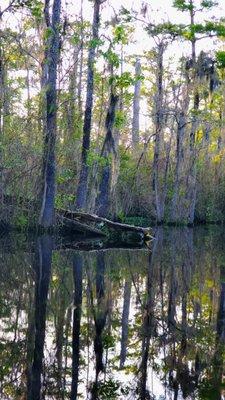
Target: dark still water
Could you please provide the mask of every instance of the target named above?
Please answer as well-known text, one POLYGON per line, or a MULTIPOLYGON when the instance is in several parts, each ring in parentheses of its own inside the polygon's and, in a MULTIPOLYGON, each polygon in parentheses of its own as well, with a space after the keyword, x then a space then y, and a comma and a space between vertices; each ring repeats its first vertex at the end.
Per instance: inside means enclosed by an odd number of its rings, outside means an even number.
POLYGON ((224 377, 225 343, 225 231, 218 227, 189 229, 159 229, 156 233, 156 238, 149 248, 133 249, 76 250, 75 243, 60 246, 59 242, 49 236, 43 236, 28 242, 21 236, 1 237, 0 242, 0 399, 47 399, 169 399, 223 399, 225 395, 224 377))

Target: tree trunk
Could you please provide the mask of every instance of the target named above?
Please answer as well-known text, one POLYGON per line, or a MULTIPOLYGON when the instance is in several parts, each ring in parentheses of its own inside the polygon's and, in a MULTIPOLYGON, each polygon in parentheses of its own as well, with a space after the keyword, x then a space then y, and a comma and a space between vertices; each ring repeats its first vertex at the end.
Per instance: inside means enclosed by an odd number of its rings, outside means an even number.
POLYGON ((80 46, 80 60, 79 69, 78 88, 78 105, 79 115, 82 120, 83 109, 82 92, 82 84, 84 57, 84 29, 83 10, 83 0, 81 0, 80 18, 81 26, 80 46))
POLYGON ((113 134, 113 124, 114 126, 116 108, 118 101, 118 97, 111 92, 109 109, 107 114, 106 121, 106 135, 101 154, 104 160, 104 164, 99 189, 99 191, 96 202, 96 209, 99 216, 103 217, 107 216, 109 210, 110 202, 110 191, 111 185, 112 169, 113 157, 115 158, 117 156, 113 134))
POLYGON ((4 69, 3 52, 1 44, 0 45, 0 145, 1 143, 0 150, 0 201, 2 205, 4 197, 3 178, 3 150, 2 146, 3 142, 3 118, 4 114, 3 110, 4 96, 4 69))
POLYGON ((9 115, 10 112, 9 107, 9 97, 7 85, 7 80, 6 61, 4 58, 4 51, 3 47, 0 42, 0 202, 3 203, 4 197, 4 149, 4 144, 3 146, 4 138, 4 134, 6 123, 6 119, 9 115))
MULTIPOLYGON (((198 125, 198 119, 197 115, 199 108, 199 102, 200 104, 199 96, 197 74, 196 51, 196 41, 194 38, 192 41, 192 63, 193 73, 192 80, 194 101, 192 122, 191 126, 190 139, 190 164, 188 184, 187 193, 187 197, 189 206, 188 215, 188 223, 192 225, 194 222, 195 211, 196 199, 197 186, 196 185, 197 172, 196 159, 196 133, 198 125)), ((194 26, 195 22, 195 15, 194 10, 192 7, 190 10, 191 25, 194 26)), ((190 5, 193 6, 193 0, 190 0, 190 5)))
POLYGON ((46 228, 53 226, 54 222, 54 212, 55 190, 55 176, 56 172, 55 159, 56 126, 57 98, 56 88, 57 74, 57 67, 58 63, 60 42, 59 31, 61 4, 61 0, 54 0, 52 11, 52 21, 50 24, 49 11, 49 0, 46 0, 45 5, 46 20, 48 21, 47 25, 51 30, 50 38, 48 43, 49 47, 46 62, 48 66, 48 72, 46 92, 46 129, 44 143, 44 154, 45 158, 43 164, 43 169, 44 185, 42 197, 42 204, 39 221, 40 225, 46 228))
POLYGON ((135 85, 134 89, 133 110, 132 131, 132 142, 133 148, 135 148, 139 142, 140 119, 140 103, 141 85, 141 81, 140 77, 141 73, 141 64, 139 59, 137 58, 135 65, 135 85))
POLYGON ((67 107, 67 123, 68 137, 68 141, 72 139, 76 129, 76 116, 78 108, 78 95, 77 84, 78 66, 80 47, 81 46, 76 45, 73 51, 73 66, 71 72, 69 76, 69 99, 67 107))
POLYGON ((81 168, 77 190, 76 203, 76 207, 80 209, 84 209, 86 207, 87 193, 88 174, 89 170, 88 165, 88 152, 90 148, 91 125, 92 123, 93 100, 94 84, 94 67, 96 55, 96 48, 98 44, 99 35, 100 15, 100 7, 103 2, 99 0, 95 0, 94 5, 94 11, 92 29, 92 38, 89 49, 88 58, 87 88, 86 100, 84 120, 83 131, 82 153, 81 156, 81 168))
POLYGON ((176 149, 176 158, 175 177, 175 181, 174 185, 172 202, 171 207, 171 215, 170 220, 173 224, 179 222, 181 216, 180 215, 178 208, 179 193, 180 185, 181 168, 182 164, 183 156, 183 142, 185 133, 186 123, 186 114, 183 110, 179 114, 178 124, 177 128, 176 149))
POLYGON ((157 222, 162 223, 164 218, 165 196, 165 188, 163 184, 162 173, 162 166, 160 162, 162 157, 163 135, 163 59, 164 47, 161 42, 158 47, 157 64, 157 88, 155 110, 155 146, 154 150, 153 173, 153 186, 155 206, 157 222))

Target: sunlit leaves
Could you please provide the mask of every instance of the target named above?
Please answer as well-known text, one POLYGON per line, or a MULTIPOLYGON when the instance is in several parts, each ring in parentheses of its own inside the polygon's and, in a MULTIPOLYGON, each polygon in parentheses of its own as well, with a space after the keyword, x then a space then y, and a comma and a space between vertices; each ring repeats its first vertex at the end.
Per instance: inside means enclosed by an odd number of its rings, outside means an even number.
POLYGON ((115 75, 111 78, 110 79, 110 84, 114 84, 116 87, 121 88, 128 88, 129 86, 134 84, 134 78, 133 78, 131 73, 127 71, 119 75, 115 75))
POLYGON ((114 28, 113 32, 114 38, 114 42, 116 43, 120 43, 124 45, 126 45, 128 42, 129 32, 124 25, 118 25, 114 28))
POLYGON ((194 9, 194 5, 188 0, 174 0, 173 4, 174 6, 175 7, 182 11, 186 11, 189 10, 189 11, 194 9))
POLYGON ((43 16, 44 3, 42 1, 38 0, 17 0, 13 6, 16 10, 17 9, 21 7, 25 7, 29 10, 30 10, 32 16, 39 22, 42 20, 43 16))
POLYGON ((126 21, 124 22, 128 22, 132 21, 133 16, 132 15, 130 11, 126 8, 123 5, 120 11, 121 16, 122 15, 124 20, 126 21))
POLYGON ((104 43, 101 39, 97 38, 93 38, 95 39, 91 39, 90 43, 90 47, 93 48, 97 48, 97 47, 102 45, 104 43))
POLYGON ((120 64, 120 59, 117 53, 110 48, 105 52, 103 54, 104 58, 108 61, 109 64, 116 68, 119 68, 120 64))
POLYGON ((208 0, 202 0, 201 3, 201 7, 208 9, 207 8, 209 9, 218 5, 218 1, 208 0))
POLYGON ((120 129, 124 127, 126 122, 126 116, 124 112, 120 110, 117 110, 116 113, 115 117, 115 121, 114 126, 118 129, 120 129))
MULTIPOLYGON (((198 5, 198 3, 195 4, 195 0, 192 2, 189 0, 174 0, 173 4, 178 10, 183 11, 189 11, 189 12, 196 9, 198 5)), ((208 0, 202 0, 200 4, 200 7, 204 9, 210 9, 218 5, 218 1, 208 0)))
POLYGON ((224 69, 225 67, 225 51, 217 51, 216 53, 216 57, 217 65, 219 69, 224 69))

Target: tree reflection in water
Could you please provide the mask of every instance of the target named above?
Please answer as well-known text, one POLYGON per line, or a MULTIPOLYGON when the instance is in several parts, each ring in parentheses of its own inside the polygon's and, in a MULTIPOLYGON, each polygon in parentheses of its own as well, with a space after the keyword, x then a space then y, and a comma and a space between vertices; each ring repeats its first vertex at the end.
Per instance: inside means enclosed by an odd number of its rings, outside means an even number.
POLYGON ((13 236, 1 241, 0 296, 0 399, 63 399, 161 399, 222 399, 224 379, 225 331, 225 286, 224 267, 225 263, 224 234, 223 229, 165 229, 159 228, 151 249, 111 249, 84 251, 76 251, 71 248, 61 249, 55 243, 57 239, 45 235, 29 243, 23 236, 13 236))
POLYGON ((37 239, 37 246, 35 256, 34 268, 35 272, 35 291, 34 314, 34 344, 32 364, 28 373, 27 392, 27 400, 39 400, 41 397, 41 385, 42 387, 41 377, 43 370, 43 364, 44 346, 46 326, 46 313, 47 301, 51 271, 53 240, 50 236, 44 235, 37 239))

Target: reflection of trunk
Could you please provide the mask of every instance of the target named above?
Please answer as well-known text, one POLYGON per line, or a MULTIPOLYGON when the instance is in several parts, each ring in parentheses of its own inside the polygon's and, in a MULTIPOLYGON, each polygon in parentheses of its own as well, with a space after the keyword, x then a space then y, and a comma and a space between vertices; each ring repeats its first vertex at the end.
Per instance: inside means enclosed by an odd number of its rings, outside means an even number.
POLYGON ((132 144, 134 148, 139 142, 139 132, 140 126, 139 128, 140 122, 140 102, 141 82, 140 76, 141 74, 141 64, 139 59, 137 59, 135 65, 135 80, 136 78, 134 92, 133 107, 133 111, 132 132, 132 144))
POLYGON ((96 286, 96 290, 97 304, 98 305, 94 306, 93 292, 90 286, 91 296, 91 305, 94 318, 95 328, 94 349, 96 361, 96 375, 94 384, 92 390, 92 400, 98 400, 98 379, 99 373, 104 371, 103 354, 103 347, 102 334, 105 327, 108 310, 108 306, 105 299, 105 284, 104 280, 105 268, 105 260, 104 253, 99 252, 97 255, 96 286))
POLYGON ((94 11, 92 29, 92 38, 89 49, 88 58, 87 86, 86 102, 84 119, 83 134, 82 152, 81 159, 81 168, 78 185, 77 191, 76 206, 79 208, 85 208, 86 204, 87 196, 88 168, 88 152, 90 148, 91 122, 92 123, 93 100, 94 84, 94 66, 96 55, 96 48, 98 44, 99 35, 100 13, 101 0, 94 0, 94 11))
POLYGON ((156 234, 154 245, 152 252, 149 256, 149 260, 147 280, 146 288, 147 296, 146 302, 144 306, 144 312, 142 330, 143 339, 142 340, 142 358, 140 367, 140 371, 139 392, 140 400, 145 400, 147 395, 147 374, 149 354, 150 339, 151 339, 155 327, 154 318, 154 272, 154 261, 158 246, 161 231, 159 230, 156 234))
POLYGON ((96 358, 96 381, 100 371, 104 371, 103 356, 103 350, 102 335, 105 325, 108 311, 106 307, 105 300, 105 284, 104 280, 105 268, 105 260, 103 254, 98 254, 97 259, 96 283, 97 308, 94 315, 95 323, 95 327, 96 333, 94 343, 94 347, 96 358))
POLYGON ((60 40, 59 35, 61 0, 54 0, 52 11, 52 20, 50 24, 49 7, 49 0, 45 0, 45 6, 46 20, 48 20, 48 28, 51 28, 51 34, 48 43, 49 46, 47 54, 47 58, 45 61, 48 66, 48 74, 46 90, 46 129, 44 141, 44 153, 43 168, 44 186, 42 196, 42 204, 39 221, 40 225, 46 227, 51 227, 54 223, 54 212, 55 190, 55 153, 56 131, 57 128, 56 123, 57 97, 56 89, 57 73, 57 69, 59 54, 59 50, 60 40))
POLYGON ((187 349, 187 329, 188 325, 187 318, 187 307, 188 295, 190 288, 191 283, 191 279, 193 272, 194 263, 193 256, 194 252, 193 247, 193 239, 192 235, 193 235, 192 229, 186 228, 184 232, 184 237, 182 241, 184 242, 184 261, 182 267, 182 328, 181 351, 181 356, 185 356, 187 349))
POLYGON ((65 318, 66 308, 65 293, 64 286, 65 270, 61 272, 63 273, 62 279, 60 279, 60 283, 58 295, 59 299, 58 301, 59 303, 55 324, 56 334, 56 349, 57 371, 57 387, 58 393, 62 396, 62 400, 64 400, 63 373, 63 356, 64 336, 64 332, 65 318))
POLYGON ((222 380, 224 368, 224 355, 225 333, 225 285, 224 281, 221 285, 221 290, 219 307, 217 319, 217 328, 216 349, 213 361, 213 370, 214 374, 213 379, 214 383, 215 395, 217 394, 218 395, 214 398, 220 400, 220 392, 222 384, 222 380))
POLYGON ((128 334, 129 318, 130 305, 131 295, 131 284, 130 280, 126 280, 124 288, 124 300, 123 304, 122 323, 122 333, 121 342, 120 363, 120 368, 124 368, 123 367, 125 363, 127 351, 128 334))
POLYGON ((26 336, 27 350, 26 348, 27 354, 27 382, 29 379, 29 375, 32 367, 33 355, 34 347, 35 329, 34 308, 35 308, 34 299, 34 293, 32 285, 31 284, 32 289, 33 290, 29 292, 29 299, 28 297, 29 305, 28 313, 27 332, 26 336))
POLYGON ((184 356, 186 354, 187 344, 187 291, 184 287, 183 289, 182 304, 182 330, 181 349, 181 354, 184 356))
POLYGON ((169 292, 168 307, 168 326, 172 328, 176 325, 175 317, 176 313, 176 295, 177 287, 175 271, 175 266, 173 261, 171 268, 171 276, 169 292))
POLYGON ((73 262, 74 286, 74 301, 73 324, 73 330, 72 347, 73 351, 72 356, 72 379, 71 396, 71 400, 77 399, 78 380, 79 372, 79 359, 80 353, 79 355, 80 341, 80 329, 82 306, 82 278, 83 260, 81 254, 75 254, 73 262))
POLYGON ((46 322, 46 312, 48 292, 51 272, 53 241, 51 237, 46 235, 39 238, 38 242, 35 266, 36 275, 35 290, 35 336, 33 358, 32 368, 31 369, 28 380, 28 394, 27 396, 28 400, 39 400, 41 397, 41 379, 43 363, 44 349, 46 322))
POLYGON ((68 359, 69 353, 68 355, 69 339, 70 333, 71 321, 72 311, 70 306, 67 311, 66 317, 65 330, 65 360, 64 375, 63 379, 64 389, 66 386, 67 371, 68 365, 68 359))
POLYGON ((96 204, 97 214, 102 217, 106 217, 109 209, 110 201, 110 193, 112 172, 112 168, 113 158, 117 157, 114 140, 113 133, 113 128, 115 117, 116 108, 118 101, 118 97, 111 92, 109 109, 107 114, 106 121, 106 135, 101 154, 102 159, 103 157, 104 163, 100 184, 98 198, 97 196, 96 204))
MULTIPOLYGON (((209 366, 209 374, 206 376, 203 388, 203 393, 206 394, 204 398, 216 400, 221 400, 223 397, 222 393, 224 385, 224 362, 225 340, 225 282, 222 282, 221 287, 219 302, 219 307, 217 317, 217 325, 216 336, 215 351, 210 365, 209 366), (207 392, 205 389, 206 386, 207 392)), ((201 385, 200 388, 201 391, 201 385)))

